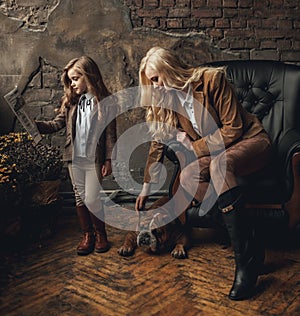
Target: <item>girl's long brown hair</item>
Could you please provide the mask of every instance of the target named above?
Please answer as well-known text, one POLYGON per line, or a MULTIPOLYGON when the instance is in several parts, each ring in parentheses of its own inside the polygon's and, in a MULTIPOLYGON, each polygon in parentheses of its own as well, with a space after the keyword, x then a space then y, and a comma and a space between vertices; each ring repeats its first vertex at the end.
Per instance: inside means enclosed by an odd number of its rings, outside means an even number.
POLYGON ((68 75, 68 71, 72 68, 77 71, 80 75, 84 76, 88 89, 95 97, 98 103, 106 97, 110 95, 108 90, 103 81, 101 73, 97 65, 93 59, 87 56, 80 56, 82 57, 72 59, 68 64, 64 67, 63 72, 61 79, 64 89, 64 95, 62 98, 62 110, 67 107, 77 104, 80 96, 74 93, 71 87, 71 81, 68 75))

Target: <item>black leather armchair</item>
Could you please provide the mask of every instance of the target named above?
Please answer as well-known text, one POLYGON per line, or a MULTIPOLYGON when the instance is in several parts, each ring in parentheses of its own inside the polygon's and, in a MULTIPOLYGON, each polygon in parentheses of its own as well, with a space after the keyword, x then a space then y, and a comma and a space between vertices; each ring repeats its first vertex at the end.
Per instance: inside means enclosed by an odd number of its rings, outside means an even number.
MULTIPOLYGON (((242 105, 249 111, 255 114, 260 119, 271 138, 273 145, 272 161, 268 166, 259 172, 239 179, 245 195, 247 203, 246 207, 253 212, 261 216, 286 219, 289 227, 294 228, 300 224, 300 70, 299 66, 276 61, 264 61, 260 60, 244 61, 223 61, 208 63, 212 66, 225 66, 228 78, 234 87, 238 98, 242 105)), ((174 181, 179 172, 178 160, 174 154, 179 152, 178 144, 174 143, 165 149, 167 157, 174 162, 176 167, 173 178, 174 181)), ((192 208, 187 212, 191 222, 197 226, 201 226, 195 216, 197 216, 196 208, 192 208)), ((170 196, 173 190, 170 189, 170 196)))

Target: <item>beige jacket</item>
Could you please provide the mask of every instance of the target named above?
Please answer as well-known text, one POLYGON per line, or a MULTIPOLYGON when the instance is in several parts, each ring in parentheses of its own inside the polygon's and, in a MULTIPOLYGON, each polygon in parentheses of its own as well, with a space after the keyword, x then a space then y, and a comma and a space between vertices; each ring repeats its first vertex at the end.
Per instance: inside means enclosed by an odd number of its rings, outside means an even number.
MULTIPOLYGON (((214 154, 221 150, 228 147, 242 139, 251 138, 264 130, 263 126, 256 116, 244 109, 238 101, 233 89, 223 72, 213 68, 205 71, 199 81, 193 83, 194 111, 196 121, 199 128, 201 137, 197 134, 188 118, 186 111, 180 104, 174 105, 179 124, 178 129, 185 131, 190 138, 195 153, 198 158, 214 154)), ((154 171, 150 173, 150 166, 155 162, 163 162, 163 146, 164 145, 152 140, 145 169, 144 182, 157 182, 157 175, 154 171)))

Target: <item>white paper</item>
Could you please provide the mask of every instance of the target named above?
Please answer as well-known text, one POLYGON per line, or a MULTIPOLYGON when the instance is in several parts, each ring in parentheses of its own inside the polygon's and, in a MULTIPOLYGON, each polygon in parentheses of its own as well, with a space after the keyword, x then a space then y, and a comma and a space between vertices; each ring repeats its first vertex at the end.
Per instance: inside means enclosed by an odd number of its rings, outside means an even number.
POLYGON ((20 102, 20 95, 19 95, 17 87, 14 88, 14 89, 7 93, 4 97, 4 98, 14 113, 28 133, 31 135, 35 144, 38 144, 42 138, 34 121, 28 115, 23 107, 24 103, 20 102))

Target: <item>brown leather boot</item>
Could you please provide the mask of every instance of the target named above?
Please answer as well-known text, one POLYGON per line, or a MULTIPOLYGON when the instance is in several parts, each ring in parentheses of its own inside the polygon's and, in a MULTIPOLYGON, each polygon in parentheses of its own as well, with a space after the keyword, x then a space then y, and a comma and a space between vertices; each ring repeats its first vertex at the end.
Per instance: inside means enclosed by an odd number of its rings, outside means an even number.
POLYGON ((90 253, 94 250, 95 244, 95 237, 94 235, 92 222, 90 217, 90 213, 86 206, 82 205, 84 206, 78 206, 76 207, 79 220, 81 228, 84 234, 82 239, 78 246, 77 247, 77 254, 80 255, 86 255, 90 253))
POLYGON ((94 226, 95 232, 95 252, 100 253, 102 253, 108 251, 110 247, 109 243, 107 239, 107 236, 105 227, 105 223, 92 213, 90 213, 91 218, 94 226))

